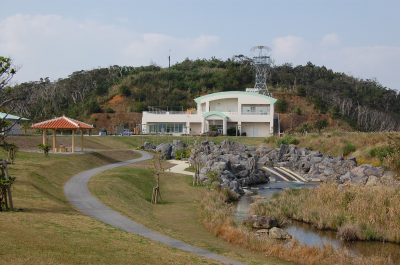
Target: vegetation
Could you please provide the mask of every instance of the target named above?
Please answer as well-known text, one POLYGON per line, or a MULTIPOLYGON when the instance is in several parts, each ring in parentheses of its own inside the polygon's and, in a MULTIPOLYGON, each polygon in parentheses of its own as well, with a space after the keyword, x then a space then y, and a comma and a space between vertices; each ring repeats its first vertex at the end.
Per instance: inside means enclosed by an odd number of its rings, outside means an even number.
POLYGON ((286 100, 284 99, 278 99, 275 104, 275 108, 276 112, 280 113, 284 113, 286 112, 288 108, 288 104, 286 100))
MULTIPOLYGON (((0 252, 1 256, 1 263, 10 264, 109 264, 111 259, 113 264, 158 264, 160 259, 166 264, 216 264, 205 259, 151 241, 106 225, 91 218, 80 214, 71 207, 64 197, 63 186, 66 180, 78 172, 109 163, 125 160, 137 157, 137 154, 130 151, 115 151, 93 152, 81 155, 50 155, 46 159, 42 154, 19 151, 17 163, 10 165, 10 176, 17 176, 17 180, 13 185, 13 198, 16 211, 0 213, 0 221, 2 244, 0 252)), ((101 139, 111 146, 114 146, 106 139, 101 139)), ((0 151, 1 157, 6 155, 5 151, 0 151)), ((92 146, 98 148, 104 145, 97 145, 92 146)), ((113 142, 118 146, 119 142, 113 142)))
POLYGON ((184 148, 186 149, 176 150, 175 158, 178 160, 181 160, 186 159, 190 157, 191 151, 189 148, 184 148))
POLYGON ((287 145, 291 144, 295 145, 299 144, 299 140, 293 136, 291 135, 285 135, 284 137, 280 138, 279 137, 276 141, 278 147, 283 144, 287 144, 287 145))
POLYGON ((400 188, 385 186, 347 186, 339 188, 333 184, 322 184, 314 189, 294 189, 285 191, 279 194, 269 201, 257 204, 252 210, 257 214, 261 215, 276 216, 282 223, 287 219, 292 219, 304 222, 309 223, 320 229, 332 229, 340 232, 339 234, 343 239, 356 240, 379 240, 400 243, 400 228, 399 224, 400 216, 400 211, 398 204, 400 200, 400 188))
POLYGON ((343 155, 346 156, 355 151, 356 151, 356 148, 352 143, 348 142, 343 146, 342 151, 343 155))
POLYGON ((48 157, 50 149, 50 145, 44 144, 39 144, 38 147, 44 154, 47 158, 48 157))
POLYGON ((250 250, 262 253, 267 256, 277 257, 294 262, 298 264, 311 265, 366 265, 391 264, 388 259, 376 257, 355 257, 344 250, 337 250, 326 246, 322 248, 304 246, 293 240, 289 243, 270 239, 267 237, 260 237, 251 232, 243 225, 237 226, 232 218, 233 210, 233 205, 226 203, 227 199, 223 192, 215 191, 210 191, 204 195, 201 201, 201 207, 203 223, 206 228, 216 236, 221 238, 229 242, 250 250))
MULTIPOLYGON (((152 161, 148 161, 130 166, 118 168, 104 172, 92 178, 89 184, 90 191, 98 197, 101 201, 132 219, 150 228, 172 237, 234 259, 251 264, 281 265, 290 263, 249 251, 238 246, 235 246, 215 237, 204 228, 199 217, 199 201, 204 197, 205 187, 191 186, 191 177, 165 172, 165 177, 160 178, 163 200, 157 205, 151 204, 151 194, 152 188, 155 183, 154 172, 151 165, 152 161)), ((167 167, 166 161, 164 166, 167 167)))
MULTIPOLYGON (((185 109, 194 107, 193 98, 209 93, 221 91, 236 90, 242 90, 246 87, 252 87, 254 80, 254 73, 250 66, 246 66, 229 59, 225 61, 212 58, 211 59, 185 60, 174 65, 169 69, 156 66, 138 67, 128 67, 116 66, 72 73, 68 78, 51 81, 47 78, 37 81, 20 84, 10 89, 10 94, 22 96, 24 100, 13 105, 14 112, 27 117, 34 121, 64 114, 74 117, 86 118, 94 111, 104 111, 107 107, 107 102, 117 95, 121 95, 125 98, 130 110, 140 111, 145 110, 150 106, 171 107, 171 101, 176 106, 181 106, 185 109)), ((400 130, 400 94, 394 90, 388 89, 373 80, 361 80, 342 73, 336 73, 331 70, 308 63, 307 65, 294 66, 287 64, 272 67, 268 82, 269 89, 277 96, 281 92, 287 95, 297 95, 306 99, 313 104, 319 113, 330 113, 332 117, 344 119, 358 129, 368 131, 400 130)), ((280 97, 276 105, 278 110, 284 112, 288 107, 284 97, 280 97)))

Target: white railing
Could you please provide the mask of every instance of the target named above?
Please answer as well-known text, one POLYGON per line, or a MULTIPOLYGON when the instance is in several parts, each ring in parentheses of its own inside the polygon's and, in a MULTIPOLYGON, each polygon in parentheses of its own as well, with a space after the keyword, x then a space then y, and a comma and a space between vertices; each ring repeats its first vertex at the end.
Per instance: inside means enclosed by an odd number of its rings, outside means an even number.
POLYGON ((152 111, 145 111, 142 113, 146 113, 162 115, 179 114, 189 114, 189 115, 193 114, 197 114, 197 111, 167 111, 159 110, 156 110, 152 111))
POLYGON ((240 114, 245 115, 269 115, 269 113, 263 112, 243 112, 240 114))

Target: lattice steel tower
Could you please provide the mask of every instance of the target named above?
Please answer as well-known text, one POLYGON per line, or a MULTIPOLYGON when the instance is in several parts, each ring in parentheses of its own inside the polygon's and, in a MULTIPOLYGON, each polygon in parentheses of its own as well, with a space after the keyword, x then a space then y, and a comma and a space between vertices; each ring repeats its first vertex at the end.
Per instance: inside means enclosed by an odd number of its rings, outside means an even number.
POLYGON ((272 61, 270 56, 270 52, 271 50, 269 47, 265 46, 256 46, 251 49, 251 50, 254 54, 254 55, 251 59, 251 65, 254 67, 255 71, 255 81, 254 92, 257 92, 261 94, 270 95, 270 94, 267 88, 267 73, 269 72, 272 61))

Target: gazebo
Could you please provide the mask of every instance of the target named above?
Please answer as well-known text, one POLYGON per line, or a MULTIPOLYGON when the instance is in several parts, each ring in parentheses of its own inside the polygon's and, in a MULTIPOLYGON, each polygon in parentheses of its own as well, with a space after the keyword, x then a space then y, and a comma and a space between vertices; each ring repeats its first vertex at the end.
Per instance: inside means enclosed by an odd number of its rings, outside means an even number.
POLYGON ((54 152, 57 152, 56 137, 56 130, 72 130, 72 141, 71 152, 74 153, 75 151, 75 132, 79 129, 81 136, 81 152, 84 148, 83 140, 84 142, 83 134, 84 130, 88 131, 94 128, 92 125, 64 116, 60 117, 33 124, 32 127, 34 129, 39 129, 43 131, 43 145, 47 144, 47 130, 53 130, 52 146, 54 152))

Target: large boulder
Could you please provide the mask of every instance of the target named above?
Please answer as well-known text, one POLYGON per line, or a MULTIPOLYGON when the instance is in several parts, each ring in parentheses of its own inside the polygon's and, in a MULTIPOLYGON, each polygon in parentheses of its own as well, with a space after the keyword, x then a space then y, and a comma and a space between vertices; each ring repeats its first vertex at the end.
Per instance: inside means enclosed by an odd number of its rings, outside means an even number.
POLYGON ((251 218, 252 226, 253 228, 258 229, 270 229, 278 226, 278 222, 277 222, 276 218, 272 217, 262 216, 252 216, 251 218))
POLYGON ((292 237, 288 232, 282 229, 277 227, 274 227, 269 230, 269 237, 272 239, 276 239, 280 240, 291 239, 292 237))
POLYGON ((156 149, 156 146, 152 144, 151 143, 146 141, 146 143, 145 141, 142 147, 143 150, 151 151, 156 149))
POLYGON ((172 145, 168 143, 162 143, 156 147, 156 151, 160 153, 162 159, 171 159, 172 145))

